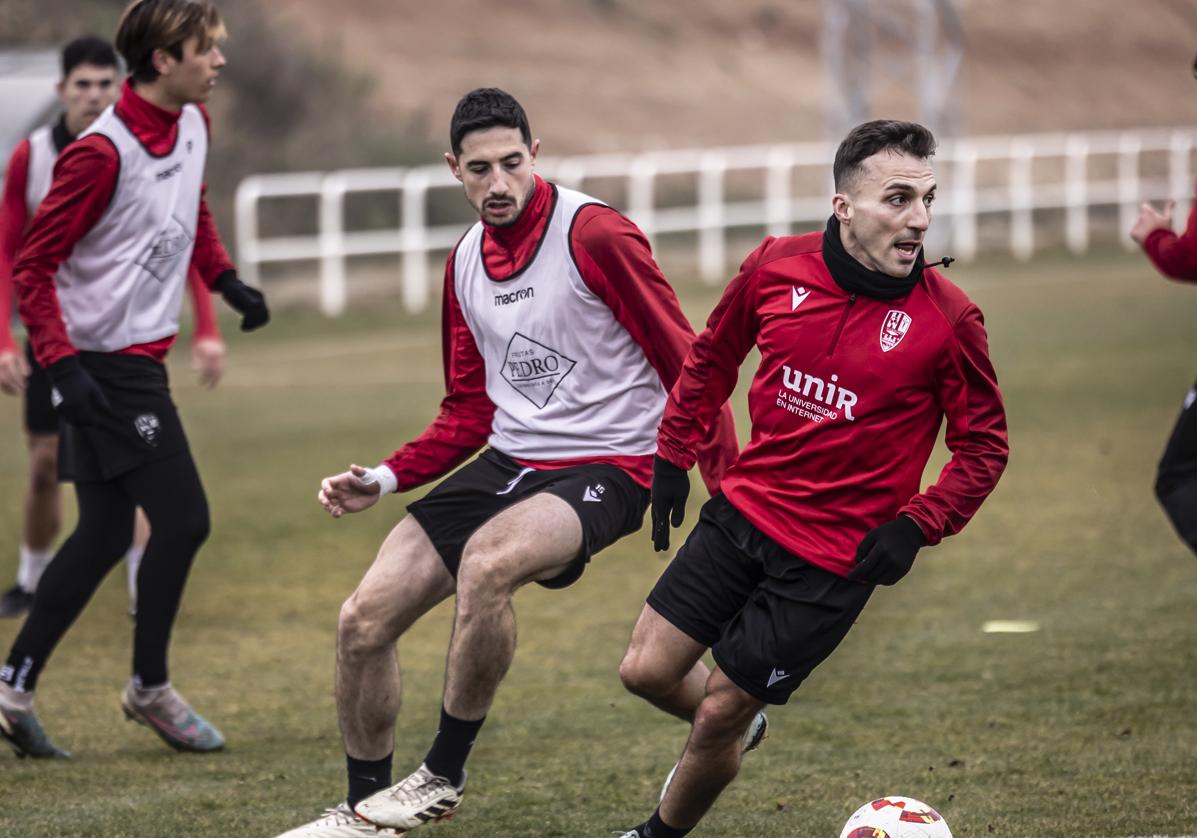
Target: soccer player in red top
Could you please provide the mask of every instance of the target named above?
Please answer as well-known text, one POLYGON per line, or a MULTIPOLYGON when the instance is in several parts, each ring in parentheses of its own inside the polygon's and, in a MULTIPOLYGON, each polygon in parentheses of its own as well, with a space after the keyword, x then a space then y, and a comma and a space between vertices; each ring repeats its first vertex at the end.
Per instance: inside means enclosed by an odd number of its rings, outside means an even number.
MULTIPOLYGON (((1166 513, 1180 536, 1193 551, 1197 553, 1197 411, 1193 407, 1197 399, 1197 383, 1184 396, 1181 412, 1158 465, 1155 492, 1166 513)), ((1141 205, 1139 215, 1130 232, 1132 239, 1139 244, 1157 270, 1168 278, 1185 282, 1197 282, 1197 201, 1194 201, 1184 232, 1178 236, 1173 230, 1174 201, 1169 201, 1162 213, 1146 202, 1141 205)), ((1197 77, 1197 60, 1192 70, 1197 77)))
POLYGON ((669 399, 660 429, 652 490, 653 541, 658 551, 668 546, 670 525, 680 526, 696 444, 733 391, 742 361, 755 345, 762 356, 748 396, 752 439, 723 478, 720 494, 703 506, 699 522, 648 597, 619 671, 626 688, 692 724, 690 736, 653 817, 625 833, 625 838, 672 838, 689 833, 738 771, 747 728, 765 704, 784 704, 807 675, 839 645, 877 584, 894 585, 910 569, 918 550, 960 530, 994 488, 1007 460, 1006 421, 979 309, 962 292, 924 264, 923 247, 937 186, 930 162, 936 143, 928 130, 912 122, 874 121, 854 128, 835 155, 833 214, 824 233, 767 239, 744 261, 695 343, 669 399), (932 487, 920 492, 920 480, 942 423, 952 457, 932 487), (708 647, 714 653, 714 671, 700 661, 708 647))
MULTIPOLYGON (((30 456, 30 473, 24 498, 22 535, 16 583, 0 597, 0 617, 15 617, 29 609, 37 583, 53 555, 52 547, 61 523, 61 501, 58 478, 59 420, 50 400, 50 381, 33 356, 32 345, 27 342, 23 353, 16 345, 11 331, 12 269, 30 222, 50 187, 54 164, 62 150, 116 100, 119 92, 118 59, 112 44, 93 35, 73 40, 62 49, 62 79, 56 87, 64 112, 56 122, 39 128, 15 147, 5 174, 3 194, 0 198, 0 392, 24 397, 24 418, 30 456)), ((188 284, 196 322, 193 336, 192 359, 204 386, 215 386, 223 373, 225 350, 212 309, 210 291, 196 272, 191 273, 188 284)), ((125 556, 131 609, 135 600, 137 570, 148 538, 148 525, 139 511, 134 540, 125 556)))
MULTIPOLYGON (((348 800, 317 820, 287 833, 290 838, 388 835, 451 815, 462 799, 466 758, 515 651, 514 591, 530 582, 561 589, 577 581, 593 554, 640 527, 647 505, 657 425, 694 335, 639 229, 620 214, 587 195, 545 182, 533 171, 539 143, 533 140, 526 115, 517 100, 498 89, 478 89, 462 97, 452 117, 447 161, 480 218, 451 253, 445 271, 443 333, 446 394, 437 417, 423 434, 371 470, 357 466, 323 481, 318 498, 332 516, 365 510, 393 491, 408 491, 446 474, 486 446, 486 450, 415 503, 386 539, 372 567, 342 609, 338 628, 337 707, 347 758, 348 800), (394 729, 401 691, 395 642, 421 615, 455 594, 456 614, 447 660, 440 724, 423 765, 390 789, 394 729)), ((737 447, 730 410, 722 410, 695 445, 708 487, 713 491, 737 447)))
POLYGON ((116 105, 105 110, 59 157, 50 189, 33 220, 13 273, 19 309, 37 360, 50 375, 52 401, 62 421, 61 471, 75 486, 80 520, 42 575, 30 613, 0 669, 0 733, 20 756, 61 757, 67 754, 50 742, 34 712, 34 690, 51 653, 131 541, 134 507, 144 509, 152 531, 140 572, 131 679, 120 696, 125 716, 147 726, 176 750, 213 751, 224 746, 221 732, 194 711, 171 684, 166 658, 171 632, 191 563, 209 530, 207 499, 169 390, 164 359, 176 337, 182 298, 190 269, 243 315, 242 330, 257 328, 269 319, 263 296, 239 281, 203 199, 203 175, 209 141, 206 111, 202 109, 225 62, 217 42, 225 34, 219 13, 208 0, 134 0, 123 12, 115 42, 132 73, 116 105))

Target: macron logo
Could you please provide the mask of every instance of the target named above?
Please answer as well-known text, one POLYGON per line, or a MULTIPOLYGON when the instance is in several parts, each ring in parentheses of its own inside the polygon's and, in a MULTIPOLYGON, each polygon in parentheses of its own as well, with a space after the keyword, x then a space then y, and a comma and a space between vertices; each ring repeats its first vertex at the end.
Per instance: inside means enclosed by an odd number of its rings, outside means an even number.
POLYGON ((605 488, 601 483, 594 486, 595 487, 587 486, 582 497, 584 502, 602 502, 601 494, 605 492, 605 488))
POLYGON ((775 668, 768 677, 767 684, 767 688, 770 688, 779 682, 791 676, 790 674, 775 668))
POLYGON ((792 287, 791 308, 792 311, 797 309, 810 295, 810 291, 804 288, 792 287))

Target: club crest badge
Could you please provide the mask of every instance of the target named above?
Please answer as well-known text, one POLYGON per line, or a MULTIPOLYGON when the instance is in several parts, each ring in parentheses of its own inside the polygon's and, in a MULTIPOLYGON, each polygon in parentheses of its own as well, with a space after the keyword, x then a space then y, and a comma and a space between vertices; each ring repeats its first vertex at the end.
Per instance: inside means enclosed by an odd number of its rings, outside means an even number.
POLYGON ((150 413, 146 413, 137 416, 134 421, 134 426, 138 433, 144 441, 152 447, 157 447, 159 439, 160 429, 160 422, 156 414, 150 413))
POLYGON ((883 322, 880 334, 880 345, 883 352, 888 352, 897 347, 906 335, 912 322, 912 318, 904 312, 897 310, 889 310, 883 322))

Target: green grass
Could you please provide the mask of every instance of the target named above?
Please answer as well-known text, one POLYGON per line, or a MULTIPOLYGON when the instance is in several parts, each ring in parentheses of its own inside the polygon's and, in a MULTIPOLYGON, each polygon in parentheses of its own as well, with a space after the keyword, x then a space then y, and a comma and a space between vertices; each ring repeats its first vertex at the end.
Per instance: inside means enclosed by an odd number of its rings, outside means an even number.
MULTIPOLYGON (((1178 542, 1151 495, 1154 465, 1197 366, 1197 289, 1168 285, 1138 259, 1111 252, 1083 262, 1048 256, 1026 266, 1003 262, 953 268, 951 274, 986 311, 993 353, 1009 409, 1012 459, 1001 485, 965 533, 924 554, 903 584, 879 592, 841 648, 773 718, 772 734, 695 835, 833 837, 857 805, 887 792, 923 798, 943 811, 956 836, 1122 836, 1197 832, 1197 739, 1192 722, 1197 700, 1197 560, 1178 542), (982 634, 984 620, 1036 619, 1042 631, 1025 635, 982 634)), ((215 529, 195 568, 175 634, 171 669, 176 683, 229 738, 226 753, 203 757, 172 754, 144 729, 122 723, 117 698, 131 655, 122 574, 113 574, 54 655, 37 698, 50 734, 76 754, 70 763, 19 762, 0 753, 0 836, 272 835, 311 818, 343 796, 343 768, 330 685, 337 610, 404 509, 402 497, 340 522, 324 516, 314 500, 319 478, 353 461, 371 464, 424 427, 441 393, 437 320, 374 310, 332 322, 292 313, 258 336, 231 335, 230 373, 215 393, 198 390, 180 352, 171 373, 210 497, 215 529)), ((601 836, 646 816, 687 731, 621 689, 616 668, 643 597, 663 567, 642 531, 602 554, 579 584, 561 593, 528 588, 517 596, 520 648, 471 761, 471 793, 453 822, 426 829, 437 836, 601 836)), ((452 605, 444 604, 423 621, 401 643, 406 703, 396 729, 396 774, 419 763, 435 726, 452 605)), ((0 413, 12 443, 0 450, 0 581, 11 577, 15 561, 24 457, 16 400, 3 399, 0 413)), ((688 285, 684 298, 692 318, 704 318, 715 292, 688 285)), ((0 644, 6 649, 19 625, 0 623, 0 644)))

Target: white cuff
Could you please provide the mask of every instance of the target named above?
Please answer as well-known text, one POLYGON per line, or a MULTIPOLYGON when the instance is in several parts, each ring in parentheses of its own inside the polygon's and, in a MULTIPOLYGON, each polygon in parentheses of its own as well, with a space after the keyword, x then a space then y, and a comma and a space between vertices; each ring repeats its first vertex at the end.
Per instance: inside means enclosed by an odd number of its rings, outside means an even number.
POLYGON ((379 466, 367 469, 367 476, 360 478, 366 484, 378 483, 380 487, 380 495, 385 495, 397 491, 397 478, 391 469, 386 464, 380 464, 379 466))

